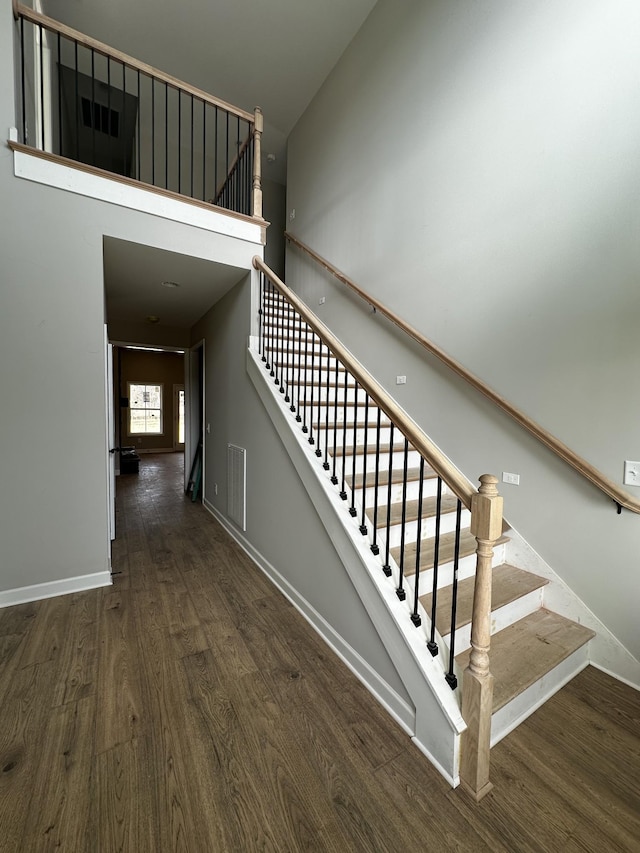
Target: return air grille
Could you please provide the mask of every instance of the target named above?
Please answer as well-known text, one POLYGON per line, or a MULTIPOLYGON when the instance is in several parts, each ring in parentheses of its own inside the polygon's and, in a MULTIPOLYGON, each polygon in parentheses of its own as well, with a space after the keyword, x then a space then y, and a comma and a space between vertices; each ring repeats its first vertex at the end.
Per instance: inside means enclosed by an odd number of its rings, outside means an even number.
POLYGON ((228 444, 227 496, 227 515, 242 531, 246 530, 246 450, 237 446, 228 444))

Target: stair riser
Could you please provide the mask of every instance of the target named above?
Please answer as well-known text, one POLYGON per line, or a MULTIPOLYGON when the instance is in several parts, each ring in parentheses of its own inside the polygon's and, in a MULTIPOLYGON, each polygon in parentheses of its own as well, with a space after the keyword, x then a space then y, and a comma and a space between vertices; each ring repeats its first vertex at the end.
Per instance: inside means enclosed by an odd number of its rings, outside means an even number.
MULTIPOLYGON (((344 374, 339 375, 337 388, 332 384, 327 390, 326 383, 327 374, 323 371, 324 383, 315 384, 313 391, 313 397, 316 404, 319 397, 323 405, 323 409, 328 404, 330 420, 344 420, 344 403, 345 399, 344 374), (332 417, 335 411, 336 417, 332 417)), ((360 387, 356 388, 355 384, 351 379, 346 390, 346 403, 353 403, 357 400, 357 412, 358 420, 364 419, 365 411, 365 404, 367 396, 366 391, 360 387)), ((378 408, 370 398, 367 415, 374 424, 377 416, 378 408)), ((311 401, 311 386, 307 386, 300 389, 301 400, 311 401)), ((347 420, 352 420, 354 416, 354 406, 347 406, 347 420)), ((335 383, 335 376, 329 375, 330 382, 335 383)), ((297 375, 291 384, 295 384, 297 390, 297 375)), ((323 420, 324 414, 323 410, 320 420, 323 420)))
MULTIPOLYGON (((458 579, 461 580, 474 576, 476 568, 476 554, 471 554, 460 559, 458 567, 458 579)), ((449 562, 438 566, 438 588, 446 587, 453 583, 453 563, 449 562)), ((433 590, 433 568, 425 569, 420 570, 420 595, 427 594, 433 590)), ((505 544, 495 547, 492 566, 497 566, 505 561, 505 544)), ((413 572, 414 566, 407 564, 406 571, 413 572)))
POLYGON ((492 715, 491 728, 491 747, 495 746, 502 738, 508 734, 557 692, 576 675, 589 664, 589 650, 588 643, 577 650, 514 699, 492 715))
MULTIPOLYGON (((520 597, 504 606, 492 611, 491 620, 491 635, 495 634, 538 610, 543 604, 543 587, 520 597)), ((467 624, 456 629, 455 653, 459 654, 469 648, 471 644, 470 639, 471 625, 467 624)), ((443 635, 443 639, 449 646, 450 640, 450 634, 443 635)))
MULTIPOLYGON (((441 514, 440 533, 443 534, 454 531, 456 526, 456 514, 454 512, 441 514)), ((436 518, 426 518, 422 519, 421 532, 421 539, 429 539, 435 536, 436 518)), ((402 533, 402 525, 399 523, 391 526, 389 533, 389 540, 390 548, 399 547, 401 543, 402 533)), ((415 542, 417 538, 418 522, 413 521, 405 524, 405 535, 404 542, 405 546, 415 542)), ((462 514, 461 523, 463 528, 468 527, 470 523, 470 516, 469 512, 465 510, 462 514)), ((379 516, 379 523, 384 519, 379 516)))
MULTIPOLYGON (((435 497, 437 493, 437 478, 431 478, 423 481, 423 499, 430 497, 435 497)), ((417 500, 419 495, 419 490, 420 484, 418 480, 407 481, 407 490, 406 492, 407 500, 417 500)), ((402 483, 394 483, 391 487, 391 503, 402 501, 403 487, 402 483)), ((388 504, 388 487, 386 485, 378 487, 378 500, 379 506, 388 504)), ((365 499, 367 508, 373 507, 374 500, 376 491, 374 487, 368 487, 365 491, 365 499)), ((367 464, 367 472, 372 473, 375 469, 375 463, 372 459, 370 464, 367 464)), ((358 495, 358 499, 362 502, 362 489, 358 488, 356 491, 358 495)))
MULTIPOLYGON (((419 463, 419 454, 415 451, 409 451, 408 458, 408 467, 416 467, 419 463)), ((364 455, 356 455, 356 473, 362 473, 364 464, 364 455)), ((380 465, 382 469, 389 466, 389 453, 380 453, 380 465)), ((347 454, 345 472, 348 477, 351 477, 352 471, 352 456, 347 454)), ((394 451, 393 456, 393 465, 397 464, 398 459, 402 457, 402 451, 394 451)), ((341 448, 338 448, 337 457, 338 470, 341 466, 342 455, 341 448)), ((366 468, 367 472, 373 470, 371 460, 367 459, 366 468)))
MULTIPOLYGON (((367 446, 377 441, 377 432, 374 425, 370 425, 366 431, 366 436, 364 425, 354 431, 353 426, 347 428, 346 433, 346 443, 350 446, 355 445, 364 445, 366 437, 367 446)), ((345 430, 341 428, 333 429, 328 429, 329 445, 332 448, 335 432, 337 447, 342 447, 345 430)), ((389 426, 381 427, 379 440, 381 445, 390 444, 391 430, 389 426)), ((367 471, 375 471, 375 455, 369 453, 367 464, 367 471)), ((314 431, 320 436, 323 447, 326 439, 327 430, 314 427, 314 431)), ((316 408, 314 405, 314 422, 316 419, 316 408)))
MULTIPOLYGON (((302 400, 311 398, 311 382, 314 386, 313 397, 317 401, 319 389, 320 391, 320 399, 327 400, 327 372, 316 364, 312 370, 310 364, 308 369, 298 371, 297 365, 294 371, 289 371, 286 365, 276 365, 272 368, 287 390, 294 393, 296 400, 299 395, 302 400)), ((329 376, 330 384, 329 395, 330 407, 334 406, 335 382, 335 376, 332 371, 329 376)), ((344 383, 345 375, 342 371, 338 376, 339 390, 339 402, 342 403, 344 392, 344 383)), ((347 401, 355 398, 355 383, 349 377, 347 391, 347 401)), ((363 397, 359 397, 364 403, 364 392, 360 391, 363 397)))

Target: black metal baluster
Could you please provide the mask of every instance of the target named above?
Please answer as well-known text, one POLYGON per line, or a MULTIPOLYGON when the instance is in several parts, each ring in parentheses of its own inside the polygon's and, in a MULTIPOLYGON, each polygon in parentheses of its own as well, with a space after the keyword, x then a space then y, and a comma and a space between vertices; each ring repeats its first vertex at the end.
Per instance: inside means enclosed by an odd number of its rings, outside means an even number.
POLYGON ((80 111, 78 69, 78 44, 77 40, 74 40, 75 78, 75 109, 76 125, 75 146, 76 144, 75 153, 75 159, 78 159, 79 153, 79 123, 80 111))
POLYGON ((259 307, 258 311, 259 317, 259 350, 262 362, 266 362, 264 343, 265 326, 264 319, 264 308, 265 304, 264 297, 264 282, 265 274, 261 270, 260 274, 259 285, 259 307))
POLYGON ((422 521, 423 497, 424 459, 421 455, 420 457, 419 478, 418 510, 415 570, 414 593, 414 606, 411 620, 416 627, 421 624, 421 618, 418 612, 419 598, 420 563, 421 549, 422 521))
POLYGON ((407 503, 406 499, 407 487, 408 461, 408 450, 409 442, 405 436, 404 452, 403 471, 402 504, 401 529, 400 556, 399 571, 399 584, 396 593, 399 599, 403 601, 406 597, 406 593, 403 586, 404 580, 404 564, 405 556, 404 552, 405 546, 406 522, 406 515, 407 503))
POLYGON ((330 366, 331 355, 328 345, 327 347, 326 388, 325 413, 325 446, 323 468, 327 472, 330 468, 328 459, 329 451, 329 418, 330 396, 330 381, 331 371, 330 366))
POLYGON ((58 58, 57 77, 58 99, 58 132, 59 148, 58 152, 61 156, 63 151, 62 144, 62 114, 61 91, 61 69, 62 65, 61 56, 61 36, 59 32, 57 35, 57 48, 58 58))
POLYGON ((308 432, 308 428, 306 422, 307 409, 308 379, 308 340, 309 326, 305 323, 305 343, 304 366, 304 384, 303 382, 304 392, 302 418, 302 432, 306 434, 308 432))
POLYGON ((108 137, 108 149, 110 160, 112 155, 111 152, 112 147, 111 142, 111 85, 110 62, 110 58, 108 55, 107 60, 107 100, 108 102, 107 107, 108 125, 107 129, 108 137))
POLYGON ((138 180, 141 180, 141 172, 142 168, 141 155, 141 128, 142 124, 141 117, 140 83, 140 71, 138 68, 137 73, 137 149, 138 157, 137 170, 138 180))
MULTIPOLYGON (((40 64, 40 103, 41 125, 41 131, 42 151, 45 151, 45 122, 44 99, 44 75, 43 52, 43 32, 42 25, 38 25, 39 27, 40 38, 39 42, 40 64)), ((92 52, 92 61, 93 59, 93 50, 92 52)))
MULTIPOLYGON (((20 16, 20 31, 21 53, 21 86, 22 116, 22 140, 23 144, 27 144, 27 129, 26 106, 25 73, 25 58, 24 35, 24 18, 20 16)), ((77 53, 77 42, 76 44, 76 55, 77 53)))
MULTIPOLYGON (((218 158, 217 154, 218 144, 218 107, 214 105, 214 132, 215 136, 214 151, 214 191, 217 195, 218 189, 218 158)), ((217 199, 214 195, 214 203, 218 203, 217 199)))
POLYGON ((456 512, 456 526, 453 574, 452 597, 451 626, 449 644, 449 670, 445 678, 451 689, 457 688, 457 679, 454 672, 455 643, 457 604, 458 571, 460 544, 462 503, 458 498, 456 512))
POLYGON ((168 86, 165 82, 165 153, 165 189, 168 189, 168 129, 169 125, 168 116, 168 86))
POLYGON ((194 98, 192 94, 191 99, 191 134, 190 157, 190 163, 191 167, 190 172, 190 195, 193 199, 194 189, 194 98))
MULTIPOLYGON (((125 122, 126 120, 126 66, 123 62, 123 81, 122 85, 123 93, 122 121, 122 128, 124 129, 126 126, 125 122)), ((125 156, 124 165, 127 176, 129 172, 127 160, 127 155, 125 152, 125 156)), ((111 117, 109 117, 109 124, 110 126, 111 117)))
POLYGON ((431 626, 430 637, 427 646, 432 656, 436 656, 439 650, 435 638, 438 589, 439 551, 441 515, 442 493, 442 479, 438 476, 437 487, 435 527, 432 591, 431 626))
POLYGON ((343 500, 347 500, 347 494, 345 488, 346 456, 347 415, 348 380, 350 375, 345 368, 345 374, 343 400, 343 416, 342 429, 343 433, 342 440, 342 468, 341 485, 340 498, 343 500))
POLYGON ((388 480, 387 491, 386 539, 385 550, 385 562, 382 567, 384 573, 387 577, 391 576, 392 572, 390 564, 390 537, 391 515, 391 502, 393 471, 393 445, 395 428, 393 422, 390 424, 389 447, 388 480))
POLYGON ((296 320, 298 335, 298 344, 297 363, 298 367, 297 374, 297 389, 296 412, 296 422, 301 423, 302 419, 300 412, 301 390, 301 376, 303 360, 302 355, 302 319, 296 311, 296 320))
POLYGON ((272 283, 267 279, 266 280, 265 297, 267 330, 266 339, 266 361, 265 366, 267 371, 272 371, 271 358, 271 354, 270 350, 271 346, 272 322, 272 301, 271 303, 272 283))
POLYGON ((284 358, 283 354, 282 333, 284 310, 284 297, 278 289, 277 324, 277 329, 278 333, 276 342, 277 344, 279 375, 276 370, 276 382, 279 386, 279 392, 284 395, 283 374, 283 366, 284 358))
POLYGON ((270 329, 270 375, 275 381, 275 363, 276 355, 275 351, 276 343, 276 290, 272 282, 270 282, 270 300, 269 300, 271 316, 270 329))
POLYGON ((91 48, 91 74, 92 96, 92 103, 91 107, 92 117, 92 165, 95 165, 96 161, 96 157, 95 153, 96 149, 95 136, 96 131, 97 109, 97 105, 95 99, 95 51, 91 48))
MULTIPOLYGON (((354 406, 353 438, 352 449, 352 456, 351 503, 349 510, 350 515, 353 517, 357 517, 357 511, 355 505, 356 464, 357 432, 358 425, 357 421, 358 409, 358 391, 360 387, 356 379, 355 389, 354 406)), ((346 431, 346 422, 345 424, 345 433, 346 431)))
MULTIPOLYGON (((321 388, 322 384, 323 342, 319 337, 319 369, 317 403, 317 418, 316 435, 317 437, 315 455, 319 458, 322 456, 321 443, 320 435, 321 437, 321 388)), ((328 361, 328 347, 327 350, 327 372, 329 368, 328 361)))
MULTIPOLYGON (((230 113, 226 112, 226 147, 225 174, 228 174, 229 164, 229 114, 230 113)), ((224 206, 228 208, 228 200, 226 200, 224 206)), ((228 187, 226 190, 226 194, 228 197, 228 187)))
POLYGON ((182 89, 178 89, 178 193, 181 194, 181 138, 182 116, 181 103, 182 89))
POLYGON ((152 119, 151 123, 152 139, 152 185, 155 186, 155 78, 151 75, 151 103, 152 119))
POLYGON ((311 391, 310 398, 309 421, 309 435, 308 442, 311 446, 315 443, 313 433, 313 420, 314 400, 315 378, 315 341, 316 335, 314 330, 312 333, 311 360, 311 391))
POLYGON ((333 428, 333 443, 332 466, 332 472, 331 481, 333 485, 338 485, 338 478, 336 473, 337 457, 337 428, 338 422, 337 418, 338 410, 339 384, 339 362, 336 355, 335 372, 334 413, 333 428))
POLYGON ((237 129, 236 127, 236 168, 234 176, 235 202, 234 209, 240 213, 239 192, 241 189, 239 181, 240 179, 240 147, 241 143, 240 136, 240 117, 237 115, 236 120, 237 129))
POLYGON ((363 485, 362 492, 362 510, 360 530, 362 535, 367 535, 367 527, 365 521, 366 515, 366 500, 367 478, 367 461, 368 429, 369 396, 367 392, 365 399, 364 436, 364 453, 363 462, 362 481, 363 485))
POLYGON ((371 550, 374 555, 379 555, 379 547, 377 543, 377 527, 378 517, 379 495, 380 451, 381 429, 381 410, 378 405, 377 413, 376 434, 375 468, 374 489, 373 532, 373 541, 371 545, 371 550))
POLYGON ((202 200, 206 201, 206 102, 203 100, 203 150, 202 173, 202 200))
POLYGON ((295 413, 295 404, 294 400, 295 394, 295 327, 294 323, 295 311, 288 301, 287 328, 287 338, 289 354, 289 381, 290 411, 295 413))
POLYGON ((285 402, 290 402, 290 374, 291 368, 289 327, 290 321, 290 303, 288 299, 286 301, 286 320, 283 316, 282 338, 283 354, 284 359, 286 355, 285 366, 285 402))

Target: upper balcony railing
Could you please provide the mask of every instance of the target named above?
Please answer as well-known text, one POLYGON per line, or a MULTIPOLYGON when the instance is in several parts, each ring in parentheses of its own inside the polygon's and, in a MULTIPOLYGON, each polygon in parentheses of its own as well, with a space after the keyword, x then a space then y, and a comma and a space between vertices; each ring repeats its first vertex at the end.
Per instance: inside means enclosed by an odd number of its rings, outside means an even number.
POLYGON ((248 113, 16 2, 14 14, 18 22, 20 50, 18 73, 20 91, 18 124, 21 142, 28 147, 133 181, 262 220, 261 157, 262 112, 248 113))

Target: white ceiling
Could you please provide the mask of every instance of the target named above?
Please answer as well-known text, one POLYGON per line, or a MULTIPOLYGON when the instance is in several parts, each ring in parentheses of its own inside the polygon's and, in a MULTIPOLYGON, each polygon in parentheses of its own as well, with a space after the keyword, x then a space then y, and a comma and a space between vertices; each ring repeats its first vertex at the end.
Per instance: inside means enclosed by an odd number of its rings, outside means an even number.
POLYGON ((209 308, 246 275, 246 270, 114 238, 105 237, 103 249, 108 322, 143 323, 148 316, 160 317, 160 324, 175 328, 190 329, 206 312, 209 308), (163 280, 179 284, 179 288, 168 288, 162 285, 163 280))
MULTIPOLYGON (((296 123, 372 9, 377 0, 171 0, 42 0, 42 11, 61 22, 248 111, 259 105, 264 112, 263 177, 282 183, 286 181, 286 139, 296 123), (266 153, 276 153, 276 163, 266 162, 266 153)), ((242 277, 243 272, 210 262, 113 239, 104 238, 104 271, 108 321, 143 322, 148 315, 160 316, 160 324, 187 329, 242 277), (170 290, 160 286, 162 279, 180 282, 180 289, 170 290)))

